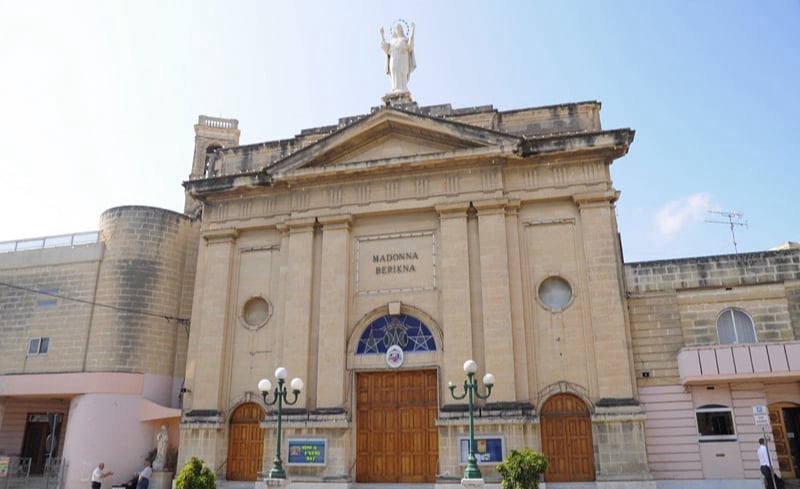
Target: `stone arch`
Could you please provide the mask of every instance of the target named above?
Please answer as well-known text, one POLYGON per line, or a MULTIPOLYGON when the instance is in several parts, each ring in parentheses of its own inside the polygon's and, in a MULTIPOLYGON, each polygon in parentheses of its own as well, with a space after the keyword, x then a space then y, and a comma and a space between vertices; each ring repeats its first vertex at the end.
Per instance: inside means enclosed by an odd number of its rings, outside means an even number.
POLYGON ((558 394, 562 394, 566 393, 571 394, 579 398, 588 408, 590 415, 595 414, 595 406, 590 400, 588 390, 578 384, 566 381, 560 381, 549 385, 540 390, 538 396, 538 402, 536 408, 536 413, 541 413, 544 406, 551 397, 558 394))
MULTIPOLYGON (((386 364, 383 355, 371 355, 357 354, 359 342, 366 329, 374 322, 382 317, 390 315, 389 304, 376 308, 362 316, 353 328, 347 341, 348 369, 357 368, 385 368, 386 364)), ((400 315, 405 315, 415 319, 425 326, 430 331, 436 347, 434 351, 420 352, 408 357, 410 364, 416 366, 431 366, 440 364, 443 346, 443 336, 441 328, 434 318, 420 309, 410 305, 401 304, 398 310, 394 310, 400 315)))

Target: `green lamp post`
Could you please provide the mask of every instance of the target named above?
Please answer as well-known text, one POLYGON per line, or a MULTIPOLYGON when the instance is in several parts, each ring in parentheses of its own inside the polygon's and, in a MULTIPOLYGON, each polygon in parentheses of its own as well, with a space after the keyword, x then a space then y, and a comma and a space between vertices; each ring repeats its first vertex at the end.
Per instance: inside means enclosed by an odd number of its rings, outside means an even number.
POLYGON ((267 379, 261 379, 258 384, 258 388, 262 395, 265 405, 269 406, 277 404, 277 434, 276 453, 273 464, 268 476, 271 479, 286 479, 286 474, 282 465, 281 452, 281 433, 282 411, 283 404, 290 405, 294 405, 297 401, 299 395, 304 385, 302 379, 298 378, 293 378, 290 384, 294 398, 290 402, 287 397, 288 392, 285 383, 288 373, 285 368, 281 367, 274 372, 278 382, 273 393, 273 400, 269 403, 268 398, 273 384, 267 379))
POLYGON ((467 360, 464 364, 463 368, 467 376, 463 386, 463 394, 459 395, 455 394, 456 385, 450 382, 448 386, 452 397, 456 400, 461 400, 468 396, 469 416, 469 458, 464 473, 464 479, 480 479, 482 476, 477 464, 475 453, 474 426, 474 397, 485 400, 490 396, 492 388, 495 382, 495 377, 490 373, 486 373, 483 378, 483 382, 487 389, 486 394, 483 395, 478 392, 478 384, 474 377, 477 370, 477 363, 473 360, 467 360))

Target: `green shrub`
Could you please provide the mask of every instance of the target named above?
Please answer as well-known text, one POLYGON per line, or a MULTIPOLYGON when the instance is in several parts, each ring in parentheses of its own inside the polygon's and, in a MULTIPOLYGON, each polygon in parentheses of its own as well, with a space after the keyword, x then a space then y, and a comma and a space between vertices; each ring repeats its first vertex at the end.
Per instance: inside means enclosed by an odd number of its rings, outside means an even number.
POLYGON ((543 455, 529 448, 525 448, 519 451, 513 449, 510 455, 503 460, 496 468, 498 472, 502 477, 502 489, 537 489, 542 475, 549 466, 547 459, 543 455))
POLYGON ((191 457, 190 459, 175 479, 175 489, 216 489, 215 476, 213 472, 210 468, 204 466, 202 460, 196 457, 191 457))

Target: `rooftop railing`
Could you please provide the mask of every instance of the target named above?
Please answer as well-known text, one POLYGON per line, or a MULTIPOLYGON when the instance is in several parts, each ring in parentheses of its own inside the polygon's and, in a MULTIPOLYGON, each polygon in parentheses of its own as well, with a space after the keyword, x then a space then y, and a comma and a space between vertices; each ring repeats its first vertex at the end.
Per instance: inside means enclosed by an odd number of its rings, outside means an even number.
POLYGON ((99 231, 87 232, 27 239, 21 240, 0 242, 0 253, 4 253, 62 247, 71 247, 90 244, 96 244, 99 240, 99 231))
POLYGON ((201 115, 199 118, 199 123, 206 126, 211 127, 225 129, 237 129, 238 125, 238 119, 228 119, 205 116, 201 115))

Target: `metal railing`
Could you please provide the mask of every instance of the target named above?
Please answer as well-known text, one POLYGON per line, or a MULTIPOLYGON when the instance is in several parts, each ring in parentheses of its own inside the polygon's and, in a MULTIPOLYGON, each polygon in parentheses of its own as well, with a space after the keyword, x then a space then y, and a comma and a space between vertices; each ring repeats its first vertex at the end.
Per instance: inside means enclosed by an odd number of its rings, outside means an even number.
POLYGON ((44 470, 41 475, 31 475, 30 472, 32 464, 32 459, 28 457, 9 457, 9 465, 8 472, 5 477, 0 478, 0 488, 5 489, 60 489, 62 485, 65 463, 63 459, 59 458, 48 458, 45 463, 44 470))
POLYGON ((4 253, 62 247, 71 247, 90 244, 96 244, 99 240, 100 231, 85 232, 20 240, 0 242, 0 253, 4 253))
POLYGON ((8 457, 9 461, 8 471, 3 479, 0 479, 0 487, 5 489, 27 487, 27 482, 29 477, 32 460, 30 457, 16 457, 12 456, 8 457))

